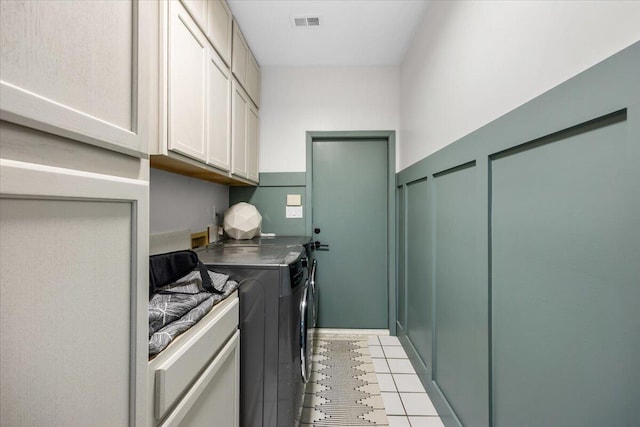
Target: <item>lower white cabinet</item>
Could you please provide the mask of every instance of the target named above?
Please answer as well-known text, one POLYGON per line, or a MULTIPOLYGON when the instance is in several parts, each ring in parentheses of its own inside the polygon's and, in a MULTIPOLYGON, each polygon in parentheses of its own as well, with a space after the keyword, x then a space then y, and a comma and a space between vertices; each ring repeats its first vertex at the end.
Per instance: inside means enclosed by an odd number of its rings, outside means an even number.
POLYGON ((253 182, 258 182, 258 153, 259 149, 258 128, 258 111, 245 91, 235 79, 232 88, 232 174, 239 177, 247 179, 253 182))
POLYGON ((239 368, 240 358, 239 337, 240 333, 238 330, 220 353, 207 367, 201 376, 178 406, 161 425, 166 426, 205 427, 223 426, 234 427, 239 425, 239 368))
POLYGON ((218 426, 233 427, 239 424, 239 333, 238 326, 239 304, 236 292, 225 300, 217 305, 193 327, 180 336, 162 352, 149 362, 148 409, 149 426, 187 426, 191 427, 218 426))

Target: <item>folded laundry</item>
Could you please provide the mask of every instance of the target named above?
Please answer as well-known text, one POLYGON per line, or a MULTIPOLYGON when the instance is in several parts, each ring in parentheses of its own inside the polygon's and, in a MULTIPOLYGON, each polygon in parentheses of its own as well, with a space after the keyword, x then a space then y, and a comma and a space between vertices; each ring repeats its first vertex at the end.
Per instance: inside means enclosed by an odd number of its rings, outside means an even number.
POLYGON ((200 273, 196 270, 167 286, 158 289, 149 302, 149 357, 154 356, 165 348, 179 335, 187 330, 208 313, 214 305, 228 297, 238 286, 238 282, 229 280, 229 276, 214 272, 208 271, 212 284, 220 294, 204 290, 200 273))

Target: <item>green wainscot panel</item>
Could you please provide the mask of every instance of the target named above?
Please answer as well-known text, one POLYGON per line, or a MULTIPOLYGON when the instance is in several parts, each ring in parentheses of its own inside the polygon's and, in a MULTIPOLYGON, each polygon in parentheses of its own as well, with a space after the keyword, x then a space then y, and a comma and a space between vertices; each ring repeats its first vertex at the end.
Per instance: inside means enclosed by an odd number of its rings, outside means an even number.
POLYGON ((398 241, 397 248, 397 319, 398 335, 405 335, 407 326, 407 307, 406 288, 407 284, 406 279, 406 215, 405 196, 406 190, 404 186, 397 187, 397 239, 398 241))
POLYGON ((491 164, 491 251, 492 255, 494 427, 533 426, 593 427, 608 426, 637 426, 640 422, 640 143, 635 123, 628 123, 625 111, 605 120, 597 120, 554 136, 493 157, 491 164))
POLYGON ((466 426, 488 426, 489 420, 488 392, 489 388, 488 367, 488 291, 486 278, 479 274, 478 232, 479 200, 477 167, 474 162, 436 176, 433 181, 435 214, 435 257, 436 261, 435 276, 435 356, 433 371, 434 380, 452 407, 460 421, 466 426))
POLYGON ((432 317, 434 306, 431 272, 429 266, 431 257, 430 236, 430 223, 432 215, 430 209, 430 187, 428 181, 424 179, 408 184, 406 193, 407 219, 406 231, 407 247, 407 263, 408 267, 406 273, 408 306, 407 307, 407 333, 413 345, 427 367, 430 371, 432 364, 432 338, 433 326, 432 317))

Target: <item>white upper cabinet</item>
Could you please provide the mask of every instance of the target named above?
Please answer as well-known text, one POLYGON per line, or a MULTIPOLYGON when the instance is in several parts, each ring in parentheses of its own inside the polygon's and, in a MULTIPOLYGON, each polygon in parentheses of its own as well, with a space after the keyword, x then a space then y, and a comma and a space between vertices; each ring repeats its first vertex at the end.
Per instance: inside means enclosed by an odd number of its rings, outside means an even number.
POLYGON ((257 183, 259 179, 258 168, 258 152, 259 148, 258 135, 258 111, 249 98, 245 90, 234 80, 233 83, 232 106, 232 147, 233 152, 232 161, 232 171, 233 175, 247 179, 250 181, 257 183))
POLYGON ((152 142, 150 166, 198 178, 227 184, 242 183, 254 183, 258 181, 257 165, 258 123, 258 112, 255 104, 259 90, 259 70, 254 58, 240 33, 234 37, 239 37, 238 48, 232 51, 232 16, 226 3, 221 0, 200 1, 196 0, 174 0, 159 3, 161 48, 157 53, 157 62, 161 64, 158 84, 161 89, 158 103, 159 137, 152 142), (239 83, 231 67, 241 67, 245 83, 239 83), (206 30, 198 20, 206 19, 206 30), (253 96, 248 92, 247 87, 251 88, 253 96))
POLYGON ((207 26, 207 16, 208 2, 205 0, 180 0, 203 32, 206 32, 207 26))
POLYGON ((231 117, 231 74, 228 68, 214 51, 210 49, 207 74, 208 73, 207 85, 208 87, 207 100, 207 141, 208 148, 207 163, 226 171, 230 171, 231 117))
POLYGON ((249 103, 247 111, 246 152, 246 160, 247 178, 254 182, 259 182, 259 166, 258 162, 259 154, 259 120, 258 111, 253 104, 249 103))
POLYGON ((240 28, 236 21, 233 21, 233 43, 232 66, 233 73, 241 84, 244 86, 246 79, 247 57, 248 51, 248 47, 240 30, 240 28))
POLYGON ((169 9, 168 78, 168 100, 169 128, 168 149, 202 161, 206 161, 207 155, 207 130, 205 126, 207 111, 206 99, 207 69, 209 60, 208 43, 197 27, 193 19, 179 3, 172 2, 169 9))
POLYGON ((153 36, 148 26, 151 18, 148 11, 150 5, 143 1, 62 2, 44 1, 0 1, 0 119, 79 141, 136 156, 143 156, 148 152, 147 143, 148 74, 150 70, 148 48, 153 36))
POLYGON ((233 39, 232 68, 233 74, 246 91, 249 96, 257 106, 259 106, 260 76, 260 70, 258 64, 250 50, 248 45, 236 21, 233 21, 233 39))
POLYGON ((232 13, 224 0, 210 0, 208 4, 208 9, 207 16, 208 20, 207 31, 207 36, 220 56, 229 67, 231 65, 232 31, 232 13))
POLYGON ((247 138, 247 111, 250 101, 246 93, 239 84, 233 81, 232 104, 232 145, 233 149, 232 162, 232 174, 246 178, 247 176, 246 158, 247 138))
POLYGON ((185 8, 179 2, 171 2, 169 6, 167 93, 168 97, 168 150, 214 166, 225 171, 230 171, 230 142, 231 74, 228 68, 209 43, 185 8))
POLYGON ((224 0, 180 0, 199 27, 209 40, 223 60, 229 66, 231 62, 231 40, 232 14, 228 6, 224 0))
POLYGON ((247 59, 246 80, 246 88, 247 92, 257 106, 261 105, 260 104, 260 70, 258 64, 251 51, 248 51, 247 59))

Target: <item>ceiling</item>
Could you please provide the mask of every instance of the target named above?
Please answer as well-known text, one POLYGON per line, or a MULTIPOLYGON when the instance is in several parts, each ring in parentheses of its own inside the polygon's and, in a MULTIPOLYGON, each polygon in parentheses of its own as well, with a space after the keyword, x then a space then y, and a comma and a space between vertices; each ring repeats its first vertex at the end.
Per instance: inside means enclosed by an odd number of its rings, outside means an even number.
POLYGON ((426 9, 427 0, 226 0, 253 52, 261 66, 373 66, 396 65, 401 62, 412 36, 426 9), (293 17, 319 17, 320 27, 294 27, 291 21, 293 17))

